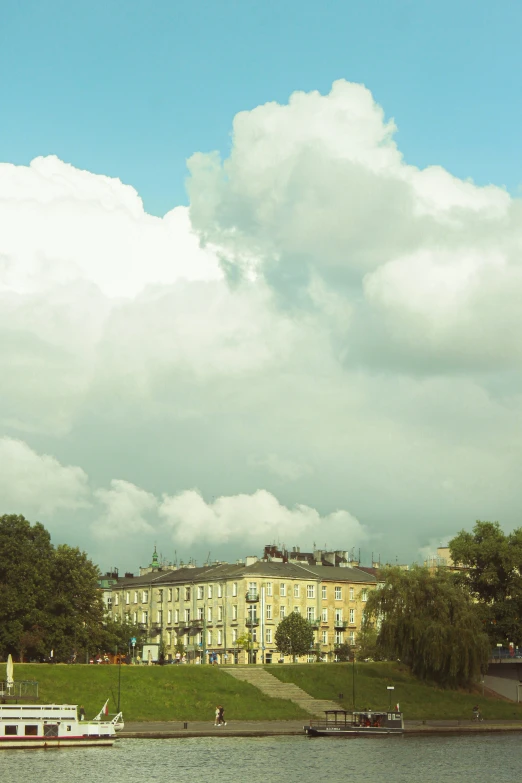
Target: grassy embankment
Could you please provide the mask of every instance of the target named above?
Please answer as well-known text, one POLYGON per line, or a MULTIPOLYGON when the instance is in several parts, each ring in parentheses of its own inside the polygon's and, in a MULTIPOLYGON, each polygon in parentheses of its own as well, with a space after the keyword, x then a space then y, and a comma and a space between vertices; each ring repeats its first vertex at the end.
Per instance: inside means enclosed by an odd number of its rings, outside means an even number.
MULTIPOLYGON (((213 720, 216 703, 224 704, 228 720, 308 720, 310 716, 291 702, 266 696, 253 686, 235 679, 216 667, 204 666, 126 667, 121 668, 121 705, 126 721, 213 720)), ((388 685, 393 685, 392 705, 398 701, 407 719, 470 719, 474 704, 479 704, 484 717, 490 719, 522 720, 522 706, 494 698, 481 696, 480 688, 474 693, 440 689, 418 681, 410 675, 406 667, 391 663, 356 664, 356 708, 387 708, 389 701, 388 685)), ((15 664, 15 678, 39 681, 40 703, 64 703, 83 704, 88 718, 94 717, 109 696, 109 712, 115 712, 118 688, 118 666, 97 665, 55 665, 15 664)), ((352 707, 352 664, 310 664, 306 665, 272 665, 264 668, 283 682, 294 682, 313 697, 338 701, 349 711, 352 707), (343 693, 344 699, 338 700, 338 693, 343 693)))
MULTIPOLYGON (((266 696, 253 686, 237 680, 216 667, 204 666, 121 666, 121 707, 126 721, 166 721, 213 720, 216 704, 224 704, 229 720, 286 720, 307 719, 309 715, 291 702, 266 696)), ((15 680, 33 680, 39 682, 39 703, 71 703, 85 706, 86 718, 94 718, 108 697, 110 714, 116 711, 118 692, 118 667, 114 665, 75 665, 15 664, 15 680)))
MULTIPOLYGON (((398 663, 361 663, 355 665, 355 703, 357 709, 380 709, 389 707, 388 685, 393 685, 395 690, 391 692, 393 707, 398 701, 406 719, 471 719, 473 706, 478 704, 485 719, 522 720, 522 704, 516 704, 495 697, 482 696, 480 686, 472 693, 462 690, 446 690, 420 682, 411 675, 406 667, 398 663)), ((353 673, 352 664, 341 664, 337 663, 290 666, 281 665, 269 667, 270 672, 283 682, 293 682, 315 698, 331 699, 339 703, 347 710, 351 710, 353 705, 352 689, 353 685, 353 673), (344 699, 338 700, 339 693, 343 694, 344 699)))

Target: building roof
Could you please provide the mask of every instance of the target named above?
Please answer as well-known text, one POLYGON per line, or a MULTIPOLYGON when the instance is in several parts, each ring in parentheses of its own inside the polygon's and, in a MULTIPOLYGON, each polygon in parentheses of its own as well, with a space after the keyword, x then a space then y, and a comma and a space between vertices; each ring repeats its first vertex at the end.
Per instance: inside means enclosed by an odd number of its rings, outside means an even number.
POLYGON ((260 577, 270 577, 288 579, 302 579, 311 578, 315 580, 342 582, 365 583, 374 583, 378 581, 373 569, 365 569, 358 567, 321 566, 296 563, 285 563, 259 560, 249 565, 223 563, 198 567, 184 567, 174 570, 166 570, 150 572, 141 576, 121 580, 118 585, 124 588, 128 587, 149 586, 153 584, 157 586, 164 585, 210 582, 237 578, 260 577))

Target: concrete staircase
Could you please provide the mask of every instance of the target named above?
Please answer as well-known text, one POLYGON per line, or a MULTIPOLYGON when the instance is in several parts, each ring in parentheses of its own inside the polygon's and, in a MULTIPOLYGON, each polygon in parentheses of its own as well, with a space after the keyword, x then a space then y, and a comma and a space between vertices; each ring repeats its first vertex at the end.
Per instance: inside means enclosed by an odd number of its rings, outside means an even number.
POLYGON ((295 684, 282 682, 264 669, 257 666, 235 666, 220 669, 238 680, 248 682, 269 697, 290 700, 312 715, 319 716, 326 710, 343 709, 333 701, 315 699, 295 684))

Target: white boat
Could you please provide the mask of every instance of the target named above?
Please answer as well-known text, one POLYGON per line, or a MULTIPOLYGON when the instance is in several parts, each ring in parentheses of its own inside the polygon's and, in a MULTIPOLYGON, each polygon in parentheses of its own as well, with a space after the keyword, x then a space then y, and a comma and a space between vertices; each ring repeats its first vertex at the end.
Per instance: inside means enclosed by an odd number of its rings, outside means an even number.
POLYGON ((0 704, 0 748, 57 748, 61 747, 113 745, 116 738, 116 731, 123 728, 122 712, 118 713, 110 720, 96 719, 92 721, 79 721, 77 705, 0 704))

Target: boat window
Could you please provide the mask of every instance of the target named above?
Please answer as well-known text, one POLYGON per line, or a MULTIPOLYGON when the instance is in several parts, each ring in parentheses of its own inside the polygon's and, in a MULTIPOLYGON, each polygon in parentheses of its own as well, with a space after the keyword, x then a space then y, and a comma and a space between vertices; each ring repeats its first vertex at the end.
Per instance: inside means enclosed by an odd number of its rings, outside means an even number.
POLYGON ((36 725, 26 725, 25 728, 25 736, 38 736, 38 726, 36 725))
POLYGON ((67 725, 67 730, 69 733, 72 729, 71 725, 67 725))
POLYGON ((47 737, 57 737, 58 735, 58 725, 56 724, 45 724, 44 727, 44 736, 47 737))
POLYGON ((6 736, 10 736, 17 735, 18 733, 18 726, 16 725, 6 725, 5 728, 5 734, 6 736))

